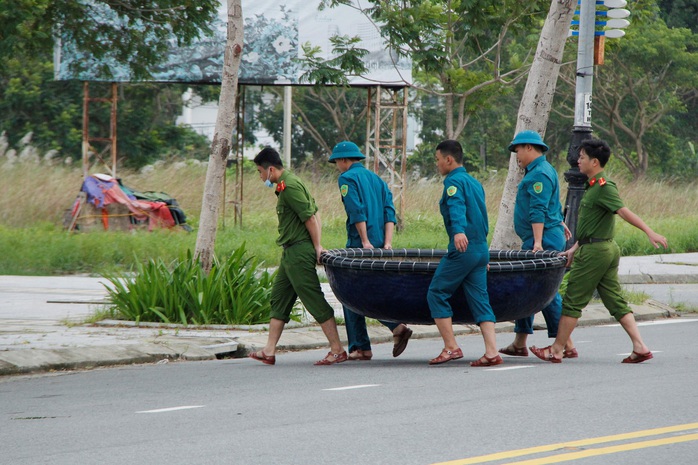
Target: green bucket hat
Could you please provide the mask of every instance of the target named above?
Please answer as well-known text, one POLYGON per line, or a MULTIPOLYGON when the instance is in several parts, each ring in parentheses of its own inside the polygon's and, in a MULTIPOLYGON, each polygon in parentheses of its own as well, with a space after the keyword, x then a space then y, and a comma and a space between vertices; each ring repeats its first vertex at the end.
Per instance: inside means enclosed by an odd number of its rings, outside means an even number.
POLYGON ((342 141, 335 146, 331 155, 328 161, 335 164, 337 159, 348 158, 352 158, 363 159, 367 158, 361 152, 356 144, 352 142, 348 141, 342 141))
POLYGON ((540 135, 536 131, 530 130, 525 130, 518 133, 509 145, 508 150, 512 153, 515 146, 518 145, 528 144, 540 146, 543 152, 549 151, 549 148, 543 141, 540 135))

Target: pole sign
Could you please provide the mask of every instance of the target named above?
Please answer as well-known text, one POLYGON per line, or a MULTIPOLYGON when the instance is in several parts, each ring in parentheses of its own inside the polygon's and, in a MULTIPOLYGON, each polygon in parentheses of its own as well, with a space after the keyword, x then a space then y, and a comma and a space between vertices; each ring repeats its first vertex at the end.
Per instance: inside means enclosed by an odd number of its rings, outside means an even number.
MULTIPOLYGON (((598 29, 594 34, 596 36, 603 36, 609 38, 622 38, 626 33, 622 30, 630 25, 629 21, 625 19, 631 15, 630 11, 624 8, 627 4, 627 0, 596 0, 595 4, 603 9, 596 8, 596 16, 600 19, 594 22, 598 29)), ((571 22, 572 27, 569 32, 569 36, 579 36, 578 28, 580 23, 579 18, 571 22)), ((575 15, 579 17, 579 10, 575 10, 575 15)), ((582 0, 578 0, 578 4, 581 4, 582 0)))

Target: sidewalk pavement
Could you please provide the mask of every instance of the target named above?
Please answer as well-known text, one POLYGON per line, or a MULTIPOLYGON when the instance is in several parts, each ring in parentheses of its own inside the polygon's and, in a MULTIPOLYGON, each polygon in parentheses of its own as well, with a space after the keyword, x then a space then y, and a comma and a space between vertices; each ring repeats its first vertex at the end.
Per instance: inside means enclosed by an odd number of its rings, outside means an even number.
MULTIPOLYGON (((163 363, 176 360, 209 360, 228 357, 245 357, 251 350, 263 347, 267 337, 266 326, 240 327, 214 326, 195 329, 191 327, 107 320, 89 324, 82 323, 99 308, 106 294, 100 278, 79 276, 44 277, 0 276, 0 375, 21 374, 91 368, 101 366, 138 363, 163 363)), ((621 257, 619 273, 624 284, 669 283, 684 284, 698 283, 698 253, 621 257)), ((300 324, 291 322, 286 328, 278 345, 279 350, 301 350, 327 347, 327 342, 319 326, 310 323, 300 324)), ((641 305, 632 305, 637 320, 645 320, 674 317, 677 313, 665 302, 649 300, 641 305)), ((585 310, 578 325, 600 325, 614 322, 602 304, 592 303, 585 310)), ((382 326, 372 324, 368 329, 374 344, 392 342, 392 333, 382 326)), ((435 338, 440 336, 434 325, 410 325, 414 332, 412 338, 435 338)), ((322 283, 325 294, 338 316, 342 316, 341 304, 335 298, 328 284, 322 283)), ((457 335, 473 334, 479 331, 476 325, 456 325, 454 329, 457 335)), ((513 332, 513 322, 497 323, 497 332, 513 332)), ((545 323, 539 312, 535 318, 535 328, 544 329, 545 323)), ((344 329, 340 327, 340 335, 346 345, 344 329)))

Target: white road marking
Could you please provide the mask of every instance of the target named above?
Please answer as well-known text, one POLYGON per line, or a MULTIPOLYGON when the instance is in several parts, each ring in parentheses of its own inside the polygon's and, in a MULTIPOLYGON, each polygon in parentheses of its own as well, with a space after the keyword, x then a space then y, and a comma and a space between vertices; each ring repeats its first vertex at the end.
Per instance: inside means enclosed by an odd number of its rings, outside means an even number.
POLYGON ((500 371, 513 370, 525 368, 534 368, 534 366, 532 365, 520 365, 516 366, 511 366, 495 368, 489 368, 483 371, 500 371))
MULTIPOLYGON (((691 323, 698 322, 698 319, 694 318, 683 318, 681 319, 674 319, 662 320, 650 321, 642 322, 644 321, 637 322, 637 326, 643 326, 662 325, 684 323, 691 323)), ((621 326, 621 325, 617 323, 615 324, 604 325, 600 327, 611 328, 615 328, 621 326)))
POLYGON ((334 388, 322 389, 325 391, 338 391, 345 390, 358 389, 372 387, 377 387, 381 385, 377 384, 368 384, 366 385, 359 385, 349 386, 334 388))
MULTIPOLYGON (((655 350, 651 350, 651 351, 653 355, 660 353, 664 352, 663 351, 655 350)), ((620 356, 629 356, 632 354, 630 353, 621 353, 616 355, 620 356)))
POLYGON ((662 325, 669 324, 685 323, 698 322, 698 319, 686 318, 688 319, 680 319, 662 320, 642 322, 637 322, 638 326, 662 325))
POLYGON ((137 411, 136 413, 159 413, 175 411, 182 410, 191 409, 202 408, 205 406, 201 405, 196 405, 198 406, 183 406, 167 408, 158 409, 141 411, 137 411))

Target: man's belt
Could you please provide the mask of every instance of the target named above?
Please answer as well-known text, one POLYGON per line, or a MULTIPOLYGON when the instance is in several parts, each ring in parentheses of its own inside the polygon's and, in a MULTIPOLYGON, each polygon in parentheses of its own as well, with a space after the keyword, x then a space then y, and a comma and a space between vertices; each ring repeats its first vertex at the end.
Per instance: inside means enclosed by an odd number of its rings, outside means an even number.
POLYGON ((612 239, 594 238, 585 238, 587 239, 582 239, 578 240, 579 246, 592 243, 606 242, 608 242, 612 241, 612 239))
POLYGON ((303 240, 298 241, 282 244, 283 249, 286 249, 298 244, 306 242, 309 242, 308 238, 303 240))

